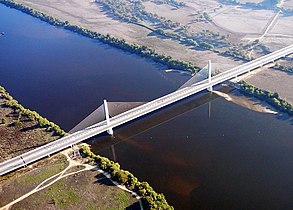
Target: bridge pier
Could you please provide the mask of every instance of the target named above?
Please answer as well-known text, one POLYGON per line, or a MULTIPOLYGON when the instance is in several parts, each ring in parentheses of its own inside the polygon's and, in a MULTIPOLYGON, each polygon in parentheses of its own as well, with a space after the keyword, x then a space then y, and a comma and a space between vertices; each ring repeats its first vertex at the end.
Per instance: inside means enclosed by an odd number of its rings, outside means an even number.
MULTIPOLYGON (((110 123, 110 119, 108 107, 107 102, 108 101, 104 100, 104 109, 106 120, 107 125, 111 124, 110 123)), ((107 132, 109 135, 113 135, 113 128, 109 128, 107 131, 107 132)))
MULTIPOLYGON (((208 83, 211 83, 212 71, 212 67, 211 60, 209 60, 208 63, 208 83)), ((213 91, 213 89, 212 84, 211 86, 206 89, 211 92, 213 91)))

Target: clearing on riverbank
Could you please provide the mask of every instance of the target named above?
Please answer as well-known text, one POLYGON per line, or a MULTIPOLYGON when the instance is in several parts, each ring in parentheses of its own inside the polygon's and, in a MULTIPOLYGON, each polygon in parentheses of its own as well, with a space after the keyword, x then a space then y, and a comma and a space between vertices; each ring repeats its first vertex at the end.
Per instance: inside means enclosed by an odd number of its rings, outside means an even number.
MULTIPOLYGON (((129 193, 123 191, 98 172, 94 170, 95 166, 86 165, 70 159, 66 152, 66 156, 59 154, 46 158, 19 170, 8 174, 0 178, 0 209, 33 209, 81 209, 118 209, 140 209, 140 205, 137 200, 129 193)), ((21 108, 23 112, 17 108, 12 108, 7 106, 7 101, 13 102, 13 98, 1 87, 0 100, 0 118, 1 122, 0 129, 0 143, 1 149, 0 162, 21 154, 41 145, 58 138, 51 129, 41 128, 38 121, 23 114, 28 111, 20 105, 16 105, 21 108)), ((36 112, 34 116, 38 115, 36 112)))
POLYGON ((0 125, 0 162, 11 158, 21 154, 51 141, 56 140, 60 136, 54 136, 52 132, 48 132, 45 128, 41 128, 37 125, 37 121, 35 120, 24 119, 24 117, 20 117, 23 119, 19 119, 19 114, 15 113, 14 109, 5 106, 5 101, 0 92, 0 119, 2 123, 0 125))
POLYGON ((0 203, 1 209, 27 209, 28 206, 31 209, 72 209, 76 210, 83 209, 140 209, 138 201, 129 193, 125 192, 112 183, 111 181, 99 172, 95 170, 95 166, 91 166, 78 161, 72 160, 68 157, 67 161, 65 156, 58 154, 30 166, 33 169, 25 172, 15 172, 15 176, 0 181, 0 195, 1 199, 0 203))
MULTIPOLYGON (((264 90, 268 90, 272 92, 276 92, 280 94, 281 97, 286 99, 288 102, 293 103, 293 96, 292 92, 293 88, 293 73, 284 71, 277 70, 273 68, 266 68, 252 75, 252 76, 245 79, 244 80, 264 90)), ((292 65, 288 61, 287 63, 283 65, 286 66, 291 65, 292 69, 292 65)))

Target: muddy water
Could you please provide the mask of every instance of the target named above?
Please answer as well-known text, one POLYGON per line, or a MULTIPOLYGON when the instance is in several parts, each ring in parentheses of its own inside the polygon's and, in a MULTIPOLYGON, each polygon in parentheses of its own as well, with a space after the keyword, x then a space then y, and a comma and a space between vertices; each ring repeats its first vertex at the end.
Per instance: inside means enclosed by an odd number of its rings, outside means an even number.
MULTIPOLYGON (((283 117, 255 112, 236 105, 217 96, 204 93, 199 96, 189 99, 139 120, 115 129, 115 138, 102 135, 90 141, 95 152, 117 160, 123 168, 129 170, 142 180, 148 181, 156 190, 165 194, 169 202, 177 209, 293 209, 293 179, 293 138, 292 121, 283 117)), ((35 110, 68 130, 99 106, 104 98, 113 101, 147 101, 175 90, 188 78, 184 75, 163 73, 164 67, 108 47, 104 45, 54 27, 16 11, 0 5, 0 30, 6 33, 0 39, 0 83, 17 99, 25 106, 35 110)))
POLYGON ((127 168, 142 180, 146 180, 159 191, 164 193, 170 202, 177 209, 291 209, 293 205, 292 197, 293 193, 292 163, 293 159, 292 126, 292 120, 269 114, 255 112, 236 105, 221 98, 211 97, 205 94, 204 98, 196 99, 181 103, 164 111, 145 118, 134 124, 130 124, 116 130, 114 138, 104 136, 97 138, 91 143, 93 148, 96 152, 119 162, 123 168, 127 168), (178 115, 174 118, 174 112, 178 115), (152 125, 153 121, 158 124, 152 125))

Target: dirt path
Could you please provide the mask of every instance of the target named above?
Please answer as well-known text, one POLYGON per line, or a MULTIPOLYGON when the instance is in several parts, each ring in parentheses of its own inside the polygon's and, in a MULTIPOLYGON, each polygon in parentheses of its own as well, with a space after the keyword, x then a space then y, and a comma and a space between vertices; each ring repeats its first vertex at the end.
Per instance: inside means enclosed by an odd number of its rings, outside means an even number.
POLYGON ((268 32, 274 25, 275 24, 278 17, 281 12, 281 11, 280 9, 268 24, 263 33, 258 39, 260 40, 264 38, 268 32))
POLYGON ((23 200, 31 195, 40 191, 50 186, 61 179, 84 171, 92 170, 96 170, 101 173, 105 176, 114 184, 121 189, 134 195, 137 200, 138 200, 140 204, 141 210, 143 210, 143 207, 141 202, 141 198, 135 193, 129 190, 124 186, 119 185, 119 184, 111 179, 110 175, 105 172, 97 167, 98 166, 94 166, 87 164, 80 163, 70 158, 68 154, 73 150, 69 149, 62 152, 61 153, 67 157, 67 160, 69 164, 64 170, 46 179, 39 184, 39 185, 29 192, 23 195, 15 200, 0 208, 0 210, 8 210, 15 204, 23 200), (71 168, 76 166, 82 166, 86 167, 82 169, 74 172, 69 173, 65 173, 71 168))

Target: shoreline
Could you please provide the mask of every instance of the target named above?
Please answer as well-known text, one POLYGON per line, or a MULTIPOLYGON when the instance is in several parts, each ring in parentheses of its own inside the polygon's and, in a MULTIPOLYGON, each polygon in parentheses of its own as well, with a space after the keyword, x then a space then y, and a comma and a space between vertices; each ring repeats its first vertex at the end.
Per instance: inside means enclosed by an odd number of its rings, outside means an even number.
POLYGON ((278 112, 272 107, 268 104, 263 101, 257 99, 246 97, 245 95, 241 94, 239 90, 236 89, 228 93, 218 92, 220 91, 214 91, 214 92, 222 97, 226 100, 240 106, 248 109, 254 111, 262 113, 273 114, 278 114, 278 112))
MULTIPOLYGON (((155 192, 151 186, 146 182, 141 182, 133 175, 129 172, 121 169, 119 163, 114 162, 105 157, 100 156, 93 153, 89 149, 90 153, 90 156, 87 156, 90 162, 98 158, 102 161, 106 162, 107 167, 103 169, 102 165, 99 166, 97 162, 97 164, 102 171, 105 176, 109 179, 119 188, 132 193, 133 195, 135 194, 137 199, 142 199, 139 202, 141 207, 147 209, 151 208, 153 204, 162 205, 163 209, 168 209, 173 210, 171 209, 175 209, 167 203, 163 194, 155 192), (135 187, 132 189, 124 182, 120 181, 125 179, 129 180, 129 182, 133 183, 135 187), (109 169, 109 164, 117 169, 116 173, 113 175, 109 169), (141 194, 141 191, 145 191, 151 194, 141 194), (122 175, 119 177, 118 174, 122 175)), ((0 96, 4 101, 6 103, 14 100, 13 106, 8 107, 13 110, 18 109, 25 112, 30 116, 30 115, 36 119, 47 119, 42 117, 36 112, 25 108, 10 96, 8 92, 3 88, 5 87, 0 86, 0 96)), ((9 180, 9 178, 14 177, 19 172, 14 170, 12 177, 10 173, 4 175, 1 180, 9 180)), ((19 174, 25 173, 29 171, 33 168, 32 165, 38 163, 33 163, 26 167, 25 170, 21 170, 19 174)), ((56 126, 60 129, 58 125, 48 121, 42 126, 56 126)), ((81 143, 81 151, 87 151, 88 145, 84 143, 81 143)), ((65 152, 68 148, 61 151, 56 154, 61 154, 65 152)), ((42 158, 41 160, 46 160, 46 158, 42 158)), ((22 122, 20 118, 20 123, 22 122)), ((88 153, 84 153, 85 155, 88 153)), ((0 108, 3 109, 3 107, 0 108)))
POLYGON ((167 66, 167 68, 172 69, 187 71, 192 73, 196 73, 200 68, 194 65, 190 62, 172 58, 172 57, 164 54, 160 54, 153 49, 147 46, 128 42, 124 39, 117 38, 109 34, 104 35, 100 33, 92 31, 86 28, 76 25, 72 24, 67 21, 63 21, 59 19, 24 5, 16 2, 12 0, 0 0, 0 3, 10 8, 18 10, 33 17, 37 18, 51 25, 65 29, 91 39, 96 40, 115 48, 140 56, 140 57, 149 59, 157 63, 167 66))
MULTIPOLYGON (((28 192, 27 192, 4 206, 0 207, 0 210, 6 210, 10 209, 14 205, 24 200, 28 197, 42 190, 48 189, 49 187, 60 180, 73 175, 87 171, 98 172, 99 174, 103 174, 107 179, 117 187, 127 193, 129 193, 139 202, 140 210, 144 210, 142 201, 141 200, 140 196, 138 196, 135 192, 128 189, 125 186, 121 185, 112 179, 110 175, 108 173, 96 166, 85 163, 85 160, 80 160, 79 158, 76 160, 70 157, 70 154, 75 152, 74 148, 69 148, 57 154, 63 155, 65 156, 68 163, 68 166, 62 171, 47 178, 40 183, 35 188, 28 192), (77 171, 69 172, 68 173, 69 170, 77 166, 81 166, 85 167, 77 171)), ((88 144, 83 143, 86 145, 88 144)))
POLYGON ((174 210, 174 207, 169 205, 165 197, 162 193, 158 193, 150 186, 148 182, 144 181, 142 182, 138 180, 135 176, 128 171, 121 169, 119 163, 112 161, 109 159, 93 153, 90 148, 87 144, 83 144, 80 148, 80 152, 83 157, 88 159, 89 162, 94 162, 100 170, 106 172, 106 177, 111 179, 119 185, 125 187, 126 189, 135 193, 139 196, 141 200, 143 205, 142 205, 144 209, 155 209, 174 210))

